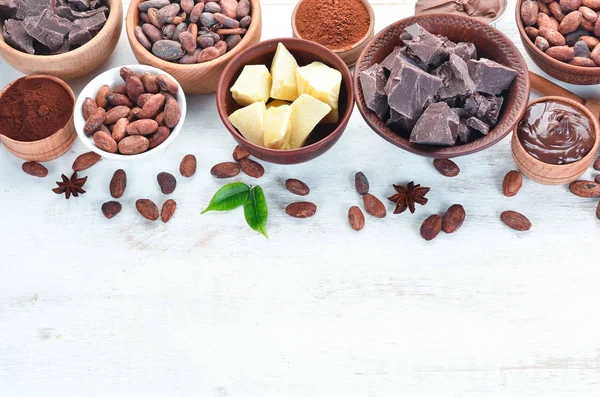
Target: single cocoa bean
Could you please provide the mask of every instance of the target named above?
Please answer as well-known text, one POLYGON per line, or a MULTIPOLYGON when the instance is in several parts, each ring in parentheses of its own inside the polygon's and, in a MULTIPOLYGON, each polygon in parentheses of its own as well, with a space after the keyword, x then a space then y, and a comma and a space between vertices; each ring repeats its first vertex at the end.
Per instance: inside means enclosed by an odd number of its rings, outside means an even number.
POLYGON ((248 159, 243 159, 239 161, 241 169, 245 174, 253 178, 261 178, 264 174, 265 171, 263 166, 257 162, 253 160, 246 158, 248 159))
POLYGON ((95 111, 98 107, 94 99, 87 97, 84 101, 82 106, 82 110, 83 116, 86 122, 89 118, 95 111))
MULTIPOLYGON (((205 48, 211 47, 214 45, 214 41, 212 37, 207 35, 205 36, 199 36, 197 39, 197 44, 200 48, 204 49, 205 48)), ((197 56, 196 54, 196 60, 200 53, 199 51, 197 56)))
POLYGON ((241 19, 249 15, 251 7, 249 0, 240 0, 237 7, 236 12, 236 17, 237 19, 241 19))
POLYGON ((162 94, 150 94, 152 95, 142 106, 142 110, 139 115, 139 118, 144 119, 153 119, 162 111, 165 104, 165 96, 162 94))
POLYGON ((223 14, 231 18, 235 18, 237 17, 237 13, 236 12, 238 4, 237 0, 220 0, 221 12, 223 14))
POLYGON ((166 126, 171 129, 176 127, 180 120, 181 116, 181 110, 179 105, 176 99, 172 96, 167 94, 166 96, 166 102, 164 107, 165 117, 164 121, 166 126))
POLYGON ((144 105, 154 94, 146 93, 143 94, 139 96, 136 105, 137 103, 137 106, 142 108, 144 105))
POLYGON ((134 34, 138 41, 146 50, 150 51, 152 47, 152 43, 148 37, 146 35, 141 27, 142 26, 136 26, 134 29, 134 34))
POLYGON ((147 13, 149 22, 158 29, 162 29, 162 24, 159 22, 158 17, 158 9, 154 8, 150 8, 147 13))
POLYGON ((158 9, 166 6, 170 4, 170 0, 146 0, 139 3, 138 10, 141 12, 146 12, 151 8, 156 8, 158 9))
POLYGON ((221 40, 220 40, 215 43, 214 48, 216 48, 219 52, 220 56, 224 55, 227 51, 227 44, 225 41, 221 40))
POLYGON ((600 0, 582 0, 582 5, 592 9, 598 11, 600 10, 600 0))
POLYGON ((252 21, 252 17, 248 15, 240 20, 239 23, 240 28, 248 29, 252 21))
POLYGON ((215 59, 219 57, 220 56, 220 52, 219 51, 216 47, 207 47, 209 48, 204 48, 199 54, 196 62, 199 63, 207 62, 215 59))
POLYGON ((600 197, 600 184, 592 181, 579 180, 571 183, 569 186, 570 191, 574 194, 580 197, 587 198, 596 198, 600 197))
POLYGON ((105 117, 104 124, 110 125, 116 123, 119 119, 128 117, 131 111, 130 107, 124 106, 117 106, 107 111, 105 117))
POLYGON ((501 213, 500 219, 503 223, 509 227, 515 230, 520 231, 527 231, 531 229, 532 225, 528 218, 521 214, 515 211, 505 211, 501 213))
POLYGON ((522 3, 521 10, 521 17, 525 26, 534 26, 537 22, 539 9, 537 1, 530 0, 526 0, 522 3))
POLYGON ((180 42, 187 53, 192 53, 196 50, 197 46, 196 37, 192 36, 188 31, 180 33, 179 38, 179 42, 180 42))
POLYGON ((129 124, 129 120, 126 118, 121 118, 114 124, 111 133, 112 138, 118 143, 124 138, 127 136, 126 131, 127 125, 129 124))
POLYGON ((555 46, 547 49, 546 54, 551 57, 560 61, 567 62, 574 58, 574 51, 572 47, 566 46, 555 46))
POLYGON ((248 158, 250 155, 250 153, 248 152, 242 147, 238 145, 237 145, 233 152, 232 156, 235 161, 239 161, 242 159, 248 158))
POLYGON ((161 74, 156 77, 156 79, 157 83, 160 88, 161 89, 173 95, 177 95, 179 88, 176 82, 169 76, 165 74, 161 74))
POLYGON ((554 46, 563 46, 567 43, 565 37, 556 30, 547 28, 545 27, 540 27, 539 30, 540 35, 546 39, 547 39, 550 44, 554 46))
POLYGON ((191 13, 195 5, 195 4, 194 0, 181 0, 180 4, 183 11, 189 14, 191 13))
POLYGON ((204 10, 205 4, 202 2, 198 2, 194 7, 190 14, 190 22, 195 23, 199 21, 202 14, 204 10))
POLYGON ((595 11, 588 7, 583 6, 578 9, 578 11, 582 13, 583 18, 589 21, 590 22, 594 23, 598 20, 598 15, 595 11))
POLYGON ((561 9, 560 4, 557 2, 553 2, 548 4, 548 7, 552 15, 560 22, 564 19, 564 14, 561 9))
POLYGON ((234 48, 240 43, 242 39, 241 36, 242 32, 238 32, 237 34, 235 33, 226 33, 230 35, 225 39, 225 43, 227 44, 227 50, 230 51, 234 48))
POLYGON ((513 197, 518 193, 521 188, 523 183, 523 179, 521 173, 515 170, 511 170, 505 175, 502 186, 503 194, 507 197, 513 197))
POLYGON ((176 202, 172 199, 168 199, 163 205, 161 211, 161 218, 163 223, 167 223, 173 216, 176 210, 177 205, 176 202))
POLYGON ((127 67, 123 66, 120 70, 120 76, 124 82, 128 79, 127 78, 131 76, 135 76, 136 74, 133 70, 127 67))
POLYGON ((156 94, 160 92, 160 88, 157 81, 157 75, 154 74, 149 72, 144 72, 141 76, 140 78, 142 82, 145 92, 151 94, 156 94))
POLYGON ((137 103, 138 97, 144 93, 144 86, 141 80, 138 76, 133 75, 128 77, 125 84, 126 84, 127 95, 133 103, 137 103))
POLYGON ((291 204, 286 207, 286 212, 289 216, 302 219, 309 218, 315 215, 317 210, 317 206, 313 203, 309 202, 297 202, 291 204))
POLYGON ((121 154, 126 155, 135 155, 144 152, 148 149, 149 145, 149 140, 145 136, 137 135, 132 136, 128 136, 122 139, 118 144, 118 149, 121 154))
POLYGON ((175 41, 169 40, 160 40, 156 41, 152 47, 152 53, 159 58, 168 61, 177 61, 185 55, 185 51, 181 43, 175 41))
POLYGON ((158 127, 158 123, 154 120, 150 119, 143 119, 132 122, 127 125, 126 130, 127 134, 132 135, 149 135, 157 131, 158 127))
POLYGON ((582 0, 560 0, 559 3, 561 10, 564 14, 567 14, 578 9, 582 4, 582 0))
POLYGON ((106 111, 102 107, 98 107, 87 120, 84 125, 84 133, 87 135, 91 135, 99 129, 104 123, 106 115, 106 111))
POLYGON ((180 10, 180 5, 176 3, 172 3, 167 6, 160 8, 157 15, 159 23, 161 24, 165 24, 169 22, 171 22, 172 19, 176 17, 180 10))
POLYGON ((421 237, 427 241, 431 241, 441 232, 443 223, 442 216, 435 214, 427 218, 422 224, 420 229, 420 233, 421 237))
POLYGON ((110 105, 115 106, 124 106, 131 107, 134 105, 133 104, 129 98, 125 95, 120 94, 116 93, 112 93, 108 95, 107 99, 110 105))
POLYGON ((127 184, 127 177, 126 173, 123 169, 119 169, 114 172, 109 185, 109 189, 110 193, 113 198, 121 198, 126 190, 127 184))
POLYGON ((386 209, 383 203, 377 198, 371 194, 366 193, 362 195, 365 208, 366 212, 375 217, 379 218, 383 218, 387 215, 386 209))
POLYGON ((310 188, 303 182, 297 179, 293 179, 291 178, 286 180, 285 185, 288 191, 289 191, 294 194, 301 196, 305 196, 309 194, 310 192, 310 188))
POLYGON ((357 172, 355 175, 355 188, 357 192, 361 195, 367 194, 369 191, 369 182, 367 178, 363 172, 357 172))
POLYGON ((594 67, 598 66, 592 59, 583 57, 575 57, 567 63, 571 64, 570 65, 582 67, 594 67))
POLYGON ((22 164, 22 170, 29 175, 42 178, 46 177, 48 174, 48 169, 44 166, 38 162, 30 161, 31 162, 26 162, 22 164))
POLYGON ((362 230, 365 224, 365 218, 363 213, 359 207, 355 206, 354 206, 349 209, 348 214, 348 218, 350 225, 355 231, 359 231, 362 230))
POLYGON ((107 85, 103 85, 97 92, 95 100, 98 107, 105 108, 108 104, 107 96, 111 93, 111 88, 107 85))
POLYGON ((205 2, 205 6, 204 11, 212 14, 219 13, 221 10, 221 6, 216 2, 214 2, 210 1, 212 2, 205 2))
POLYGON ((456 163, 449 159, 434 159, 433 164, 435 169, 442 175, 448 177, 456 177, 460 173, 460 169, 456 163))
POLYGON ((97 147, 107 152, 112 153, 117 153, 117 145, 116 141, 112 138, 110 134, 104 131, 96 131, 93 136, 93 140, 97 147))
POLYGON ((148 199, 140 199, 136 201, 136 208, 141 215, 145 218, 149 220, 154 221, 158 220, 159 216, 159 212, 158 208, 154 202, 148 199))
POLYGON ((126 84, 122 84, 117 86, 112 90, 111 94, 112 93, 126 95, 127 95, 127 93, 126 84))
POLYGON ((163 38, 170 40, 173 40, 173 38, 176 28, 176 26, 172 24, 168 24, 164 26, 163 25, 162 32, 163 38))
POLYGON ((549 29, 559 30, 558 29, 559 25, 560 25, 558 21, 554 18, 542 13, 538 14, 538 22, 537 20, 538 27, 545 27, 549 29))
POLYGON ((526 27, 525 30, 526 34, 529 38, 531 41, 535 41, 539 36, 539 31, 537 28, 531 27, 526 27))
POLYGON ((223 25, 228 28, 239 28, 239 21, 235 19, 229 17, 221 13, 216 13, 215 12, 214 17, 217 21, 219 23, 223 25))
POLYGON ((152 149, 158 146, 164 142, 170 136, 171 132, 171 131, 168 127, 164 126, 159 126, 156 132, 148 136, 149 142, 149 149, 152 149))
POLYGON ((464 222, 466 215, 466 213, 463 206, 459 204, 455 204, 448 208, 447 212, 442 218, 442 229, 444 232, 449 234, 454 232, 460 228, 464 222))
MULTIPOLYGON (((541 1, 538 1, 538 4, 539 12, 548 15, 550 15, 550 11, 547 4, 541 1)), ((538 24, 539 22, 539 17, 538 19, 538 24)))
POLYGON ((197 168, 197 161, 196 157, 192 154, 187 154, 189 155, 184 156, 180 164, 180 168, 179 169, 182 176, 188 178, 192 177, 195 173, 197 168))
POLYGON ((161 28, 163 27, 158 27, 153 24, 150 24, 146 23, 148 24, 143 24, 141 27, 144 34, 149 40, 153 43, 157 42, 163 39, 163 34, 161 28))
POLYGON ((575 31, 580 27, 583 17, 580 11, 574 11, 567 14, 560 24, 558 30, 561 34, 565 35, 571 33, 575 31))
POLYGON ((76 158, 72 166, 73 171, 78 172, 88 169, 100 161, 102 158, 100 155, 94 152, 88 152, 82 154, 76 158))
POLYGON ((229 162, 224 162, 216 165, 212 168, 210 172, 215 178, 222 179, 231 178, 237 176, 240 172, 241 169, 239 163, 229 162))
POLYGON ((103 214, 107 219, 111 219, 120 213, 122 209, 122 204, 116 201, 110 201, 105 203, 101 206, 101 210, 103 214))
POLYGON ((538 36, 535 40, 535 44, 537 48, 544 52, 550 47, 550 46, 547 40, 544 38, 540 36, 538 36))
MULTIPOLYGON (((600 44, 596 46, 591 53, 591 59, 595 62, 597 66, 600 66, 600 44)), ((600 19, 599 20, 600 22, 600 19)))
POLYGON ((162 172, 157 175, 157 180, 161 190, 163 194, 168 195, 174 192, 176 188, 177 184, 177 179, 171 174, 166 172, 162 172))

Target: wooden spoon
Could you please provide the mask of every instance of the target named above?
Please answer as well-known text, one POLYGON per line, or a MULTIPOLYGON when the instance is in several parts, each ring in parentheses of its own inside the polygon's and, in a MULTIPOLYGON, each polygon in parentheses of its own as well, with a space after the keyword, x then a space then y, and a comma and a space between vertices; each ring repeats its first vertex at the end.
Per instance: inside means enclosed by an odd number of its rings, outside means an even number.
POLYGON ((597 120, 600 119, 600 98, 584 99, 552 82, 532 72, 529 72, 530 80, 532 89, 533 89, 546 96, 558 96, 567 98, 582 104, 588 108, 596 118, 597 120))

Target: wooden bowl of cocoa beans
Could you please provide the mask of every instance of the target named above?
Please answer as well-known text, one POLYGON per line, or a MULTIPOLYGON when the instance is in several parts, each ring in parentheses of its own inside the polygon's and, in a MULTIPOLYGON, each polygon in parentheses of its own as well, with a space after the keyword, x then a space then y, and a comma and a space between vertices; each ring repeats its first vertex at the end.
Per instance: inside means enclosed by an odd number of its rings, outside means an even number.
POLYGON ((553 0, 549 2, 530 0, 518 0, 516 8, 516 21, 524 48, 536 65, 552 77, 567 83, 582 85, 600 84, 600 0, 553 0))
POLYGON ((189 0, 132 0, 126 16, 126 30, 130 45, 137 60, 142 64, 156 67, 175 77, 187 94, 208 94, 216 91, 219 78, 227 64, 237 55, 247 48, 260 41, 262 29, 262 14, 259 0, 221 0, 208 2, 189 0), (244 10, 240 12, 235 8, 242 3, 244 10))
POLYGON ((75 105, 74 118, 76 133, 88 149, 108 159, 127 161, 154 158, 165 151, 180 133, 186 116, 187 107, 185 94, 180 84, 171 76, 159 69, 144 65, 128 65, 108 70, 95 78, 82 90, 75 105))

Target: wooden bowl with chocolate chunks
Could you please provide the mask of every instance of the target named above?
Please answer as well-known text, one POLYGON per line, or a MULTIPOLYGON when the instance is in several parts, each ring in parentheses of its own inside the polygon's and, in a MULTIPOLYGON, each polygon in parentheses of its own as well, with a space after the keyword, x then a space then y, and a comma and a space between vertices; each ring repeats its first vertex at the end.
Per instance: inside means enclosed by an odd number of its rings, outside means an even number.
POLYGON ((527 65, 519 51, 507 37, 493 27, 468 17, 446 14, 430 14, 403 19, 382 30, 363 51, 356 65, 354 76, 354 88, 359 110, 368 124, 376 133, 393 144, 418 155, 436 158, 450 158, 474 153, 492 146, 510 133, 523 115, 529 99, 530 87, 527 65))
MULTIPOLYGON (((153 54, 154 46, 158 41, 170 41, 177 44, 178 40, 166 39, 164 26, 175 25, 172 21, 163 24, 163 31, 156 28, 155 33, 159 36, 151 40, 146 33, 141 33, 146 36, 148 48, 141 44, 136 34, 136 27, 143 25, 152 25, 147 27, 153 30, 152 24, 141 21, 139 5, 149 0, 132 0, 129 7, 126 18, 126 27, 128 39, 134 55, 140 64, 152 66, 163 70, 174 77, 181 84, 186 94, 208 94, 216 91, 219 79, 225 68, 232 59, 247 48, 260 41, 262 30, 262 17, 260 0, 249 0, 251 21, 240 41, 236 41, 234 47, 228 44, 227 52, 213 59, 206 61, 201 61, 200 56, 196 57, 197 61, 186 65, 178 62, 184 57, 180 56, 172 61, 162 59, 153 54)), ((196 23, 180 23, 179 25, 186 24, 188 29, 193 25, 197 26, 192 36, 199 38, 202 29, 199 25, 204 14, 216 14, 222 7, 216 1, 204 3, 217 7, 215 12, 204 12, 196 23)), ((154 1, 154 5, 166 8, 165 4, 169 4, 169 0, 154 1)), ((216 33, 217 28, 223 28, 222 23, 217 23, 211 27, 210 33, 216 33)), ((186 21, 191 21, 193 12, 186 16, 186 21)), ((176 1, 170 1, 171 6, 184 2, 176 1)), ((198 43, 197 49, 202 50, 202 44, 198 43)), ((161 22, 155 21, 156 25, 161 26, 161 22)), ((203 3, 196 1, 196 7, 203 3)), ((187 13, 183 12, 177 18, 187 13)), ((216 43, 209 48, 215 48, 216 43)), ((192 45, 196 46, 193 38, 192 45)), ((231 31, 235 29, 222 29, 231 31)), ((187 33, 193 30, 189 29, 187 33)))
MULTIPOLYGON (((528 22, 529 27, 525 25, 522 13, 527 17, 534 12, 523 10, 524 0, 518 0, 516 6, 516 22, 524 48, 535 64, 551 76, 566 83, 581 85, 589 85, 600 84, 600 20, 597 15, 600 15, 600 2, 594 2, 599 5, 593 10, 588 7, 579 7, 580 10, 586 8, 585 15, 590 12, 595 22, 591 22, 584 17, 582 12, 575 10, 565 13, 561 8, 558 1, 539 3, 531 0, 528 4, 538 11, 528 22), (553 14, 566 21, 562 25, 553 14), (542 4, 543 9, 539 8, 538 4, 542 4), (537 39, 539 47, 534 43, 537 39), (568 22, 574 20, 573 24, 568 22), (548 25, 553 27, 548 29, 548 25)), ((581 5, 581 2, 568 2, 572 3, 581 5)))
POLYGON ((69 0, 65 3, 54 0, 28 0, 10 1, 2 4, 7 4, 0 8, 0 51, 0 56, 14 68, 25 74, 45 74, 68 80, 86 75, 104 64, 115 49, 121 34, 123 19, 122 0, 101 0, 92 8, 88 2, 77 0, 69 0))

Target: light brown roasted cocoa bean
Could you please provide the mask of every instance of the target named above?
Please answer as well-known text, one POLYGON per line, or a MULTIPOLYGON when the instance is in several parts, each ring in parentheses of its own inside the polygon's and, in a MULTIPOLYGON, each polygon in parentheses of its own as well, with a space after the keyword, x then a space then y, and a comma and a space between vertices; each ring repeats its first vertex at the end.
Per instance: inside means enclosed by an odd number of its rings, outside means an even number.
POLYGON ((600 0, 582 0, 582 5, 592 9, 596 11, 600 11, 600 0))
POLYGON ((173 216, 176 210, 177 205, 175 201, 172 199, 168 199, 163 205, 161 211, 161 219, 163 223, 167 223, 173 216))
POLYGON ((136 208, 141 215, 145 218, 149 220, 154 221, 158 220, 159 216, 159 212, 158 208, 154 202, 148 199, 140 199, 136 201, 136 208))
POLYGON ((126 190, 127 184, 127 177, 126 173, 123 169, 119 169, 114 172, 109 185, 109 189, 110 193, 113 198, 121 198, 126 190))
POLYGON ((560 24, 558 30, 561 34, 565 35, 573 32, 579 28, 581 24, 583 17, 580 11, 573 11, 566 15, 560 24))
POLYGON ((91 135, 99 129, 104 123, 106 115, 106 111, 102 107, 98 107, 87 120, 84 125, 84 133, 87 135, 91 135))
POLYGON ((172 78, 165 74, 162 74, 157 76, 157 82, 160 88, 165 91, 173 95, 176 95, 179 89, 177 84, 172 78))
POLYGON ((148 136, 149 142, 149 149, 152 149, 158 146, 164 142, 170 136, 171 132, 171 131, 168 127, 164 126, 159 126, 156 132, 148 136))
POLYGON ((172 194, 175 190, 177 185, 177 181, 175 177, 171 174, 166 172, 162 172, 157 175, 157 180, 162 193, 166 195, 172 194))
POLYGON ((442 175, 448 177, 456 177, 460 173, 460 169, 456 163, 449 159, 434 159, 433 164, 436 170, 442 175))
POLYGON ((446 214, 442 218, 442 229, 444 232, 449 234, 454 232, 460 228, 464 222, 466 217, 466 213, 463 206, 459 204, 455 204, 448 208, 446 214))
MULTIPOLYGON (((550 11, 547 4, 541 1, 538 1, 538 4, 539 12, 548 15, 550 15, 550 11)), ((539 22, 539 17, 538 19, 538 24, 539 22)))
POLYGON ((220 55, 219 50, 215 47, 209 47, 203 49, 198 56, 197 61, 197 63, 201 63, 210 61, 219 57, 220 55))
POLYGON ((560 61, 567 62, 574 58, 574 51, 572 47, 566 46, 554 46, 546 50, 546 54, 551 57, 560 61))
POLYGON ((182 176, 188 178, 192 177, 195 173, 197 168, 197 161, 196 157, 192 154, 187 154, 181 161, 179 169, 182 176))
POLYGON ((100 155, 94 152, 88 152, 82 154, 76 158, 72 166, 73 171, 78 172, 88 169, 100 161, 102 158, 100 155))
POLYGON ((583 18, 593 23, 598 19, 598 15, 595 11, 588 7, 583 6, 578 9, 578 11, 582 13, 583 18))
POLYGON ((22 164, 22 170, 29 175, 42 178, 46 177, 48 174, 48 169, 44 166, 38 162, 30 161, 31 162, 26 162, 22 164))
POLYGON ((365 208, 366 212, 375 217, 380 218, 384 218, 387 213, 386 209, 383 203, 377 198, 371 194, 367 193, 362 195, 365 208))
POLYGON ((523 183, 523 179, 521 173, 515 170, 511 170, 504 177, 502 186, 503 194, 507 197, 513 197, 518 193, 521 188, 523 183))
POLYGON ((239 161, 242 159, 248 158, 250 155, 250 153, 248 152, 242 147, 238 145, 237 145, 233 152, 232 156, 235 161, 239 161))
POLYGON ((140 95, 136 104, 139 107, 143 107, 147 100, 153 96, 155 94, 145 93, 141 95, 140 95))
POLYGON ((98 107, 105 108, 108 104, 107 96, 111 93, 111 88, 107 85, 103 85, 97 92, 95 100, 98 107))
POLYGON ((107 111, 105 117, 104 124, 110 125, 116 123, 119 119, 128 117, 131 111, 130 107, 124 106, 117 106, 107 111))
POLYGON ((166 102, 164 107, 165 117, 164 121, 166 126, 171 129, 176 127, 180 120, 181 116, 181 110, 179 105, 176 99, 171 95, 166 94, 166 102))
POLYGON ((211 175, 219 179, 223 179, 235 177, 239 174, 241 169, 239 163, 229 162, 224 162, 216 165, 212 167, 211 171, 211 175))
POLYGON ((160 88, 157 81, 157 75, 154 74, 149 72, 144 72, 141 76, 140 80, 141 79, 145 92, 151 94, 156 94, 160 92, 160 88))
POLYGON ((313 203, 309 202, 297 202, 291 204, 286 207, 286 212, 289 216, 302 219, 309 218, 315 215, 317 210, 317 206, 313 203))
POLYGON ((127 95, 126 85, 124 84, 123 84, 116 86, 112 91, 112 93, 118 94, 127 95))
POLYGON ((124 82, 126 81, 128 77, 137 75, 133 70, 125 66, 122 66, 120 70, 120 76, 124 82))
POLYGON ((570 65, 582 67, 596 67, 598 66, 592 59, 583 57, 575 57, 567 63, 571 64, 570 65))
POLYGON ((564 19, 564 14, 561 9, 560 4, 557 2, 553 2, 548 4, 548 7, 552 15, 555 18, 560 22, 564 19))
POLYGON ((112 138, 118 143, 124 138, 127 136, 126 132, 126 128, 130 121, 126 118, 121 118, 114 124, 111 133, 112 138))
POLYGON ((422 224, 420 229, 420 233, 421 237, 427 241, 431 241, 441 232, 442 228, 443 221, 441 215, 434 214, 427 218, 422 224))
POLYGON ((593 50, 599 43, 600 45, 600 41, 598 38, 591 36, 583 36, 579 39, 584 42, 588 45, 588 46, 590 50, 593 50))
POLYGON ((537 1, 530 0, 526 0, 522 3, 521 10, 521 17, 523 22, 525 26, 534 26, 537 22, 538 14, 539 10, 537 1))
POLYGON ((127 78, 126 85, 127 95, 133 103, 137 103, 139 96, 145 92, 143 84, 140 78, 136 76, 131 76, 127 78))
POLYGON ((287 189, 287 190, 296 195, 303 196, 307 196, 310 192, 310 188, 303 182, 297 179, 293 179, 291 178, 286 180, 285 185, 287 189))
POLYGON ((82 105, 82 109, 83 117, 86 122, 89 118, 94 112, 98 107, 94 99, 87 97, 84 101, 82 105))
POLYGON ((572 182, 569 186, 569 190, 574 194, 580 197, 589 198, 596 198, 600 197, 600 184, 592 181, 579 180, 572 182))
POLYGON ((165 104, 165 100, 166 100, 164 95, 159 93, 160 94, 153 94, 142 106, 142 111, 140 112, 138 117, 141 119, 154 119, 163 109, 165 104))
POLYGON ((125 95, 120 94, 116 93, 112 93, 108 95, 107 100, 110 105, 115 106, 125 106, 129 107, 129 108, 133 106, 133 104, 129 98, 125 95))
POLYGON ((103 214, 107 219, 111 219, 120 213, 122 209, 122 204, 116 201, 110 201, 105 203, 101 206, 101 210, 103 214))
POLYGON ((149 145, 149 140, 145 136, 137 135, 129 136, 122 139, 118 144, 118 148, 120 153, 124 155, 135 155, 144 152, 148 149, 149 145))
POLYGON ((542 51, 545 52, 550 46, 547 40, 544 38, 540 36, 538 36, 535 40, 535 46, 542 51))
POLYGON ((538 23, 538 28, 543 27, 550 29, 558 30, 559 25, 560 25, 558 21, 554 18, 542 13, 538 14, 538 18, 537 25, 538 23))
POLYGON ((149 135, 157 131, 158 127, 158 123, 154 120, 150 119, 142 119, 129 123, 126 128, 127 135, 142 135, 144 136, 149 135))
POLYGON ((253 178, 261 178, 264 174, 265 171, 263 166, 257 162, 253 160, 246 158, 248 159, 243 159, 239 161, 241 169, 245 174, 253 178))
POLYGON ((112 153, 117 153, 117 145, 116 141, 112 138, 110 134, 104 131, 96 131, 93 136, 93 140, 97 147, 107 152, 112 153))
POLYGON ((354 206, 349 209, 348 214, 348 218, 350 225, 355 231, 359 231, 362 230, 365 224, 365 219, 364 215, 362 211, 359 207, 355 206, 354 206))
POLYGON ((500 219, 503 223, 509 227, 515 230, 520 231, 527 231, 531 229, 532 225, 528 218, 522 214, 515 211, 505 211, 501 213, 500 219))
POLYGON ((563 46, 567 43, 565 37, 556 30, 547 28, 545 27, 540 27, 539 30, 540 35, 548 40, 549 43, 554 46, 563 46))
POLYGON ((565 15, 569 13, 578 9, 582 4, 582 0, 560 0, 559 3, 560 7, 562 11, 565 15))

